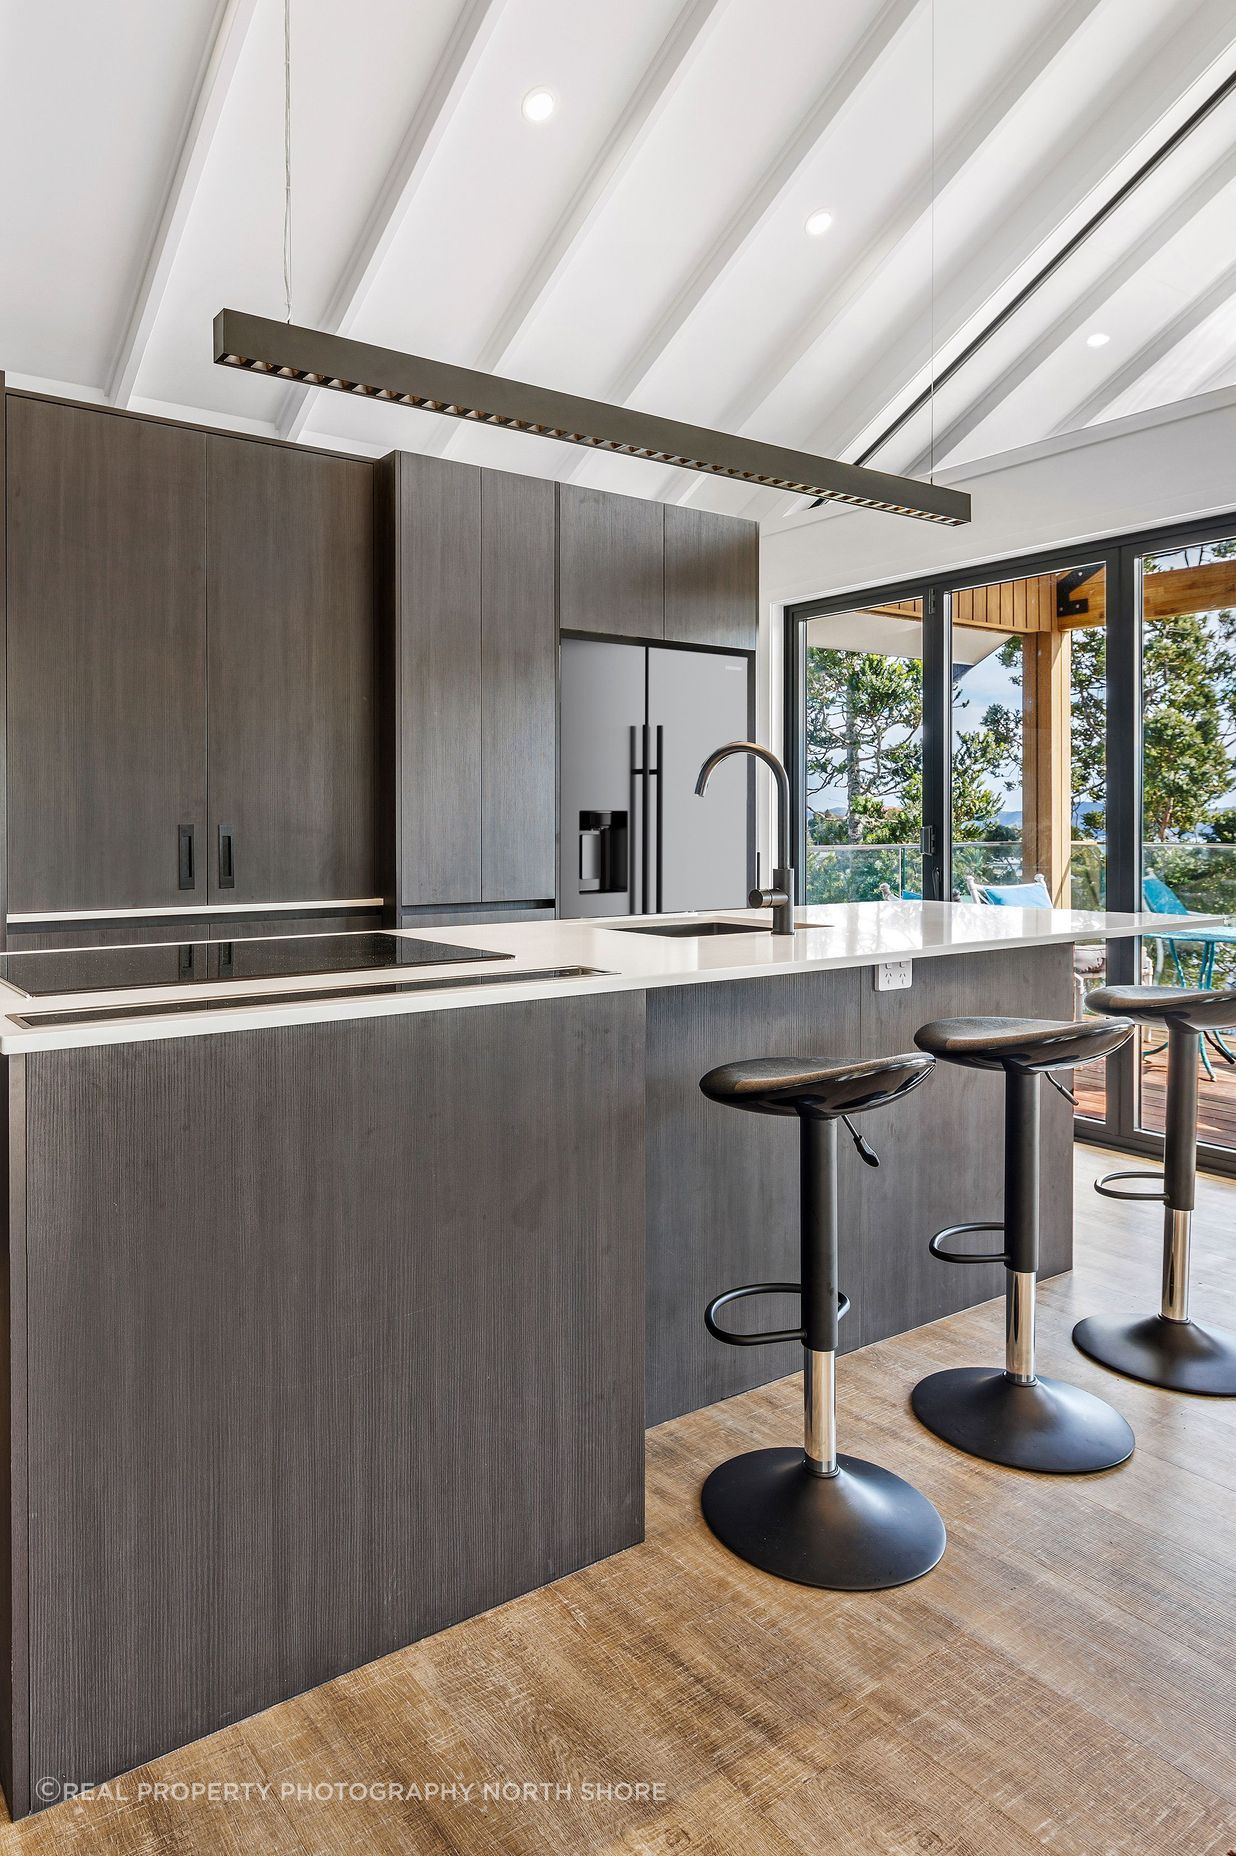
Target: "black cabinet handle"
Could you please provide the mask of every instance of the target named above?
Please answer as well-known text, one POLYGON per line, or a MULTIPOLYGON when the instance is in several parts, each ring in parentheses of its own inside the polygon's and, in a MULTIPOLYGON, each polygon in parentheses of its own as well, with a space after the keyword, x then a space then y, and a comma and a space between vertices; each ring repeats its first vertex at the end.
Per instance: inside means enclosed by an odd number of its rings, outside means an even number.
POLYGON ((195 886, 194 830, 193 825, 180 825, 178 832, 178 885, 180 890, 192 890, 195 886))
POLYGON ((235 887, 234 839, 234 832, 231 826, 220 825, 218 829, 218 885, 220 889, 235 887))

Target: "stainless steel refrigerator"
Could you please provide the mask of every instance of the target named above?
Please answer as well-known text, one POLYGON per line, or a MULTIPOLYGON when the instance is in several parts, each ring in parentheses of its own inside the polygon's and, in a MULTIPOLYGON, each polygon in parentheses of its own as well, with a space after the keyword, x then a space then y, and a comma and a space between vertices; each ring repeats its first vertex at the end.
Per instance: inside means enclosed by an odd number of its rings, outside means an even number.
POLYGON ((719 766, 702 799, 693 790, 701 764, 714 747, 750 734, 750 660, 746 656, 566 638, 561 645, 560 856, 560 910, 567 917, 637 914, 745 907, 753 882, 751 761, 739 756, 719 766))

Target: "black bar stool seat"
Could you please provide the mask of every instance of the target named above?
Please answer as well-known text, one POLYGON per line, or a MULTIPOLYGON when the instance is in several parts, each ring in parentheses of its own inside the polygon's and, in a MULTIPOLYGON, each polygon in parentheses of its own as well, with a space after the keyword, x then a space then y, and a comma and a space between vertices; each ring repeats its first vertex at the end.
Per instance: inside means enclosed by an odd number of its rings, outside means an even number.
POLYGON ((1098 1021, 1061 1021, 999 1016, 976 1016, 932 1021, 915 1034, 920 1048, 943 1060, 966 1067, 997 1071, 1013 1066, 1028 1074, 1048 1073, 1100 1059, 1121 1046, 1130 1037, 1129 1027, 1098 1021))
POLYGON ((1050 1473, 1083 1473, 1111 1468, 1127 1459, 1135 1444, 1132 1429, 1112 1407, 1083 1389, 1037 1374, 1035 1356, 1036 1295, 1039 1260, 1040 1082, 1044 1074, 1055 1084, 1055 1072, 1105 1057, 1134 1035, 1128 1020, 1061 1021, 993 1016, 936 1020, 917 1031, 915 1043, 941 1061, 1005 1074, 1004 1219, 951 1225, 930 1238, 930 1253, 946 1262, 1000 1261, 1006 1268, 1005 1368, 953 1368, 927 1376, 913 1389, 911 1408, 929 1430, 969 1454, 1013 1468, 1050 1473), (1001 1233, 1002 1249, 977 1253, 947 1249, 944 1240, 976 1231, 1001 1233))
POLYGON ((1087 996, 1087 1008, 1097 1013, 1110 1014, 1167 1029, 1173 1025, 1200 1034, 1213 1030, 1236 1029, 1236 989, 1191 989, 1157 985, 1130 984, 1106 986, 1095 989, 1087 996))
POLYGON ((1074 1327, 1074 1344, 1089 1357, 1126 1376, 1170 1390, 1219 1397, 1236 1397, 1236 1334, 1200 1325, 1190 1317, 1190 1255, 1192 1216, 1195 1207, 1199 1060, 1202 1037, 1236 1027, 1236 989, 1184 989, 1156 985, 1124 985, 1099 988, 1088 996, 1087 1005, 1102 1015, 1115 1015, 1167 1031, 1168 1069, 1163 1172, 1136 1170, 1110 1173, 1096 1182, 1096 1190, 1109 1197, 1164 1205, 1162 1283, 1159 1313, 1145 1317, 1086 1317, 1074 1327), (1159 1190, 1121 1186, 1125 1180, 1148 1182, 1159 1190))
POLYGON ((835 1383, 838 1324, 850 1305, 838 1286, 837 1123, 843 1121, 867 1165, 880 1163, 848 1117, 895 1102, 923 1082, 934 1065, 931 1056, 912 1053, 873 1060, 762 1058, 724 1065, 703 1077, 700 1090, 714 1102, 760 1114, 795 1115, 799 1122, 801 1282, 749 1284, 714 1297, 704 1314, 713 1337, 738 1346, 798 1338, 804 1347, 804 1445, 759 1450, 730 1459, 711 1472, 701 1492, 701 1512, 716 1537, 746 1562, 795 1582, 837 1590, 871 1590, 900 1585, 931 1570, 945 1549, 945 1528, 934 1506, 906 1481, 873 1463, 837 1453, 835 1383), (729 1303, 765 1292, 796 1293, 801 1297, 801 1322, 797 1328, 741 1334, 720 1326, 717 1313, 729 1303))
POLYGON ((720 1066, 701 1079, 700 1090, 714 1102, 762 1113, 788 1115, 815 1114, 834 1118, 878 1107, 894 1101, 922 1080, 932 1065, 916 1052, 903 1055, 869 1060, 790 1059, 774 1058, 752 1059, 720 1066))

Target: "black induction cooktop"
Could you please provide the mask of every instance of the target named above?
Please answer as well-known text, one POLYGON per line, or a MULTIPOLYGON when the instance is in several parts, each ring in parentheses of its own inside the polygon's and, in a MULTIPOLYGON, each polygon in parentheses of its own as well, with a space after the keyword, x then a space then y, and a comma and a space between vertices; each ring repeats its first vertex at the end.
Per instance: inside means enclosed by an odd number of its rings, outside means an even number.
POLYGON ((291 977, 462 962, 508 960, 513 955, 384 933, 347 934, 227 939, 165 944, 34 951, 0 956, 0 980, 29 996, 107 991, 136 987, 162 987, 223 981, 291 977))

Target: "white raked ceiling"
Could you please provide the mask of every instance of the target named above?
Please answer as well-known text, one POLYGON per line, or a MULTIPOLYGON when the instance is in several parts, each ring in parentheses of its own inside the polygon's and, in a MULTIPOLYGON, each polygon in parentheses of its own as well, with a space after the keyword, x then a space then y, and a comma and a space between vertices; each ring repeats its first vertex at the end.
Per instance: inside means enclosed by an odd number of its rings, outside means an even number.
MULTIPOLYGON (((839 457, 856 458, 928 381, 969 340, 1236 66, 1236 11, 1223 0, 672 0, 292 0, 292 316, 301 323, 839 457), (525 121, 520 101, 541 85, 557 100, 548 123, 525 121), (806 236, 809 214, 833 214, 823 237, 806 236)), ((0 128, 0 362, 13 384, 376 454, 400 447, 790 522, 802 521, 801 500, 222 370, 211 363, 211 318, 221 306, 283 316, 283 0, 0 0, 0 60, 7 82, 0 128)), ((934 408, 934 464, 942 469, 1236 383, 1236 99, 1224 103, 942 390, 934 408)), ((925 472, 932 463, 932 419, 921 413, 871 459, 881 468, 925 472)))

